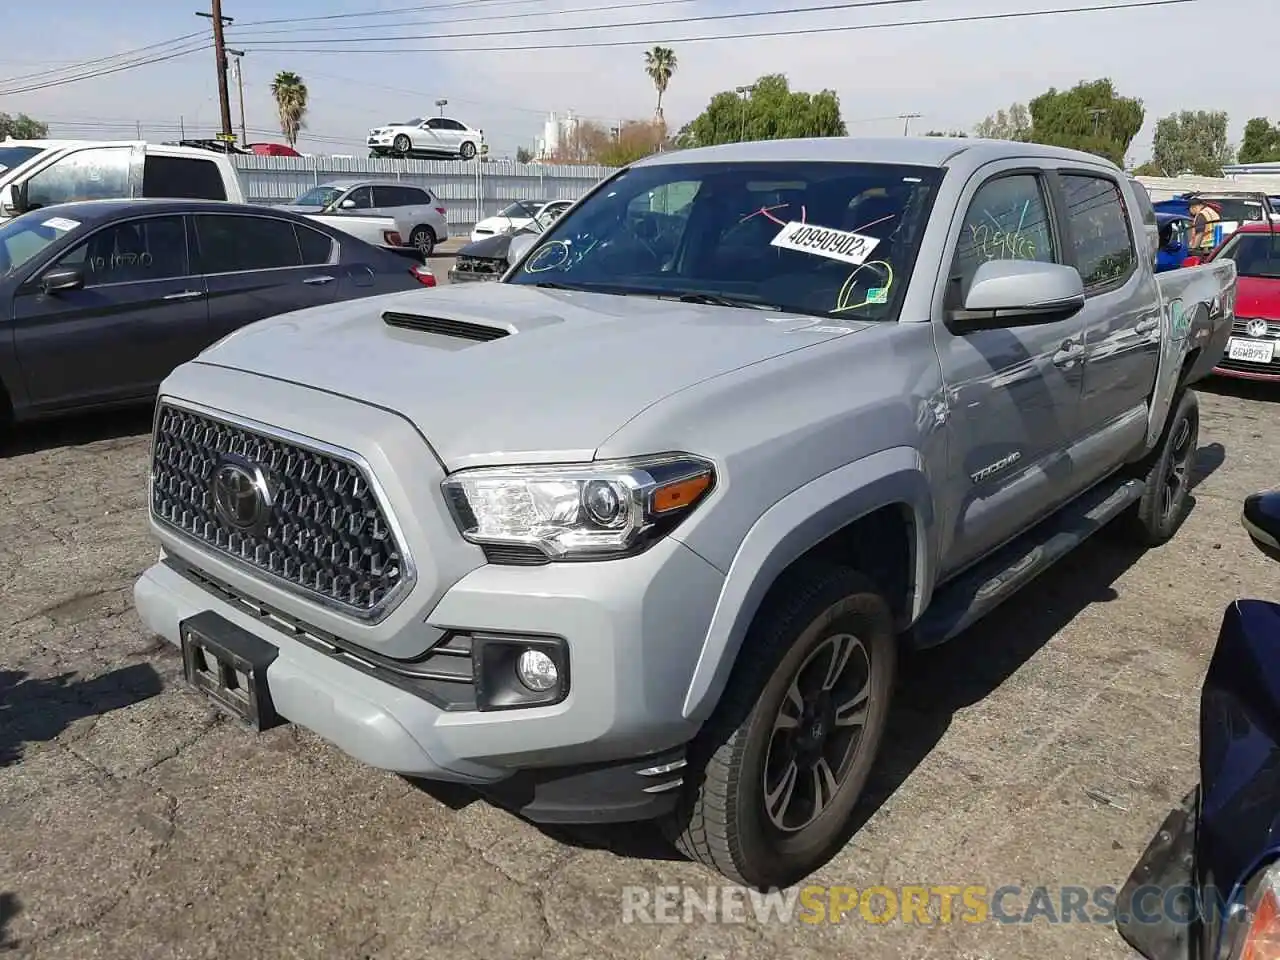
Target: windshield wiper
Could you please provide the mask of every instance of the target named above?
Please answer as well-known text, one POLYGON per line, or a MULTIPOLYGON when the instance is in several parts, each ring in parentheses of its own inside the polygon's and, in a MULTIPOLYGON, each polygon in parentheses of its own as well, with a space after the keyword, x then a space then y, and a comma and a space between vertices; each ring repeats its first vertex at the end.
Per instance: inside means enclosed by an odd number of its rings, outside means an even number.
POLYGON ((678 294, 677 298, 680 302, 774 311, 779 311, 784 309, 781 305, 767 302, 748 296, 739 296, 698 292, 678 294))

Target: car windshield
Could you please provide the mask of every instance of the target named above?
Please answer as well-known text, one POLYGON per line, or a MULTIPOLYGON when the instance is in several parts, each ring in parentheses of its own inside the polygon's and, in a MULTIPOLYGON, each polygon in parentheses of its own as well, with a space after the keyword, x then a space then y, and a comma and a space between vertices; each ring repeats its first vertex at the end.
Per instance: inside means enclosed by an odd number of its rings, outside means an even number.
POLYGON ((1237 233, 1223 246, 1215 259, 1229 258, 1235 260, 1238 276, 1271 279, 1280 279, 1280 233, 1237 233))
POLYGON ((398 126, 418 126, 425 122, 423 118, 413 118, 400 124, 392 124, 398 126))
POLYGON ((535 216, 537 208, 536 206, 525 201, 516 201, 501 210, 498 216, 515 219, 516 218, 531 218, 535 216))
POLYGON ((14 168, 43 152, 48 148, 24 146, 0 147, 0 172, 14 168))
POLYGON ((1260 200, 1225 197, 1216 197, 1212 195, 1203 195, 1204 199, 1211 201, 1218 209, 1221 220, 1229 222, 1255 222, 1264 220, 1264 210, 1260 200))
POLYGON ((831 317, 895 318, 943 172, 939 169, 899 165, 816 162, 665 163, 631 168, 602 185, 577 207, 554 222, 509 282, 621 294, 635 294, 831 317))
POLYGON ((0 276, 7 277, 25 265, 50 245, 68 233, 81 227, 78 221, 51 215, 43 211, 32 211, 0 225, 0 276))
POLYGON ((341 188, 329 186, 316 186, 304 193, 294 201, 294 205, 305 206, 327 206, 334 202, 343 192, 341 188))

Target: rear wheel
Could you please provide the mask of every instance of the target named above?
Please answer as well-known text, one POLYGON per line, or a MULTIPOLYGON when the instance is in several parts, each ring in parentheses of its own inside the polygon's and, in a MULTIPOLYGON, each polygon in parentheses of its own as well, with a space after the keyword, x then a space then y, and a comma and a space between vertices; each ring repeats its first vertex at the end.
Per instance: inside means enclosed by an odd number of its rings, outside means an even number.
POLYGON ((394 137, 392 144, 393 150, 396 154, 403 155, 410 153, 412 144, 408 135, 401 134, 394 137))
POLYGON ((1176 399, 1156 450, 1142 465, 1144 487, 1141 499, 1124 517, 1125 532, 1129 538, 1144 546, 1152 547, 1164 544, 1174 536, 1185 518, 1188 505, 1192 472, 1198 445, 1199 415, 1198 398, 1194 392, 1184 389, 1176 399))
POLYGON ((870 581, 854 570, 827 564, 802 565, 772 591, 753 624, 720 704, 691 746, 685 790, 680 806, 665 827, 682 852, 734 881, 763 888, 790 886, 822 866, 840 848, 852 813, 868 777, 885 726, 896 667, 896 641, 890 607, 870 581))
POLYGON ((476 157, 477 149, 474 143, 468 141, 461 144, 459 152, 460 158, 466 162, 476 157))
POLYGON ((424 260, 430 258, 434 250, 435 238, 433 230, 427 226, 419 226, 414 228, 410 238, 411 245, 416 247, 424 260))

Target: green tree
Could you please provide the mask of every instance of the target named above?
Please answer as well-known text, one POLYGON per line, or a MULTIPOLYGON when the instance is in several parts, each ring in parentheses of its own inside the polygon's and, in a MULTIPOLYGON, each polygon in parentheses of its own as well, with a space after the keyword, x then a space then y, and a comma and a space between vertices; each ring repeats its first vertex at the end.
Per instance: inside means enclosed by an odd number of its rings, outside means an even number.
POLYGON ((975 136, 985 139, 1005 140, 1023 142, 1028 139, 1031 128, 1031 117, 1026 104, 1014 103, 1007 110, 1000 110, 984 119, 974 129, 975 136))
POLYGON ((1030 102, 1029 107, 1031 118, 1030 141, 1075 149, 1101 156, 1119 165, 1123 165, 1127 150, 1145 121, 1145 109, 1141 100, 1120 96, 1110 78, 1082 82, 1067 90, 1052 88, 1030 102))
POLYGON ((1165 174, 1159 165, 1153 160, 1144 163, 1135 168, 1132 172, 1134 176, 1163 177, 1165 174))
POLYGON ((48 127, 45 123, 38 121, 23 113, 13 116, 6 113, 0 113, 0 140, 12 138, 20 140, 45 139, 48 135, 48 127))
POLYGON ((655 46, 645 53, 645 72, 653 83, 657 93, 657 100, 655 116, 660 122, 663 118, 662 100, 671 79, 678 66, 676 54, 670 47, 655 46))
POLYGON ((522 146, 517 148, 515 158, 517 163, 526 164, 531 162, 533 158, 533 152, 522 146))
POLYGON ((814 94, 792 91, 785 76, 780 73, 759 77, 744 97, 733 91, 724 91, 713 96, 706 109, 677 135, 676 144, 682 147, 711 145, 742 141, 810 137, 846 136, 847 128, 841 117, 838 95, 830 89, 814 94))
POLYGON ((929 137, 952 138, 967 138, 968 134, 962 131, 950 131, 932 130, 925 133, 924 136, 929 137))
POLYGON ((1228 116, 1224 111, 1182 111, 1159 119, 1155 127, 1153 150, 1153 163, 1163 171, 1161 175, 1173 177, 1186 173, 1208 177, 1221 177, 1223 166, 1231 161, 1232 152, 1227 140, 1228 116))
POLYGON ((281 131, 290 146, 295 146, 299 133, 305 126, 305 118, 309 104, 309 96, 307 87, 299 75, 290 71, 281 71, 274 77, 270 88, 276 103, 281 131))
POLYGON ((1245 127, 1244 134, 1237 158, 1238 163, 1263 163, 1280 161, 1280 126, 1272 124, 1268 118, 1260 117, 1249 120, 1245 127))

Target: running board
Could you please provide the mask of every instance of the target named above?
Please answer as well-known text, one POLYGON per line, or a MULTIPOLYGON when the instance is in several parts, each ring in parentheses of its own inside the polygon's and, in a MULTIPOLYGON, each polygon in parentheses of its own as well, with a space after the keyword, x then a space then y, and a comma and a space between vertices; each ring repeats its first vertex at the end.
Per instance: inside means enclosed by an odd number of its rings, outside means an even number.
POLYGON ((919 649, 932 647, 951 639, 991 611, 1141 498, 1144 484, 1138 479, 1115 479, 1103 482, 1064 507, 1040 524, 937 590, 928 609, 910 632, 909 643, 919 649))

